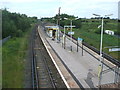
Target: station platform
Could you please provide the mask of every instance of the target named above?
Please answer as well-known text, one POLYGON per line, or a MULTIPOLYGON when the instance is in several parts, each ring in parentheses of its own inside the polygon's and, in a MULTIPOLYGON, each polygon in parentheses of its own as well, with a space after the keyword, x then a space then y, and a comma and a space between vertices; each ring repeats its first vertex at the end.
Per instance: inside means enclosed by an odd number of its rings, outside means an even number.
MULTIPOLYGON (((84 46, 82 47, 86 50, 83 50, 83 56, 82 53, 82 49, 80 46, 78 49, 78 53, 77 50, 77 44, 76 46, 75 41, 72 42, 69 36, 68 38, 67 36, 66 41, 66 47, 64 50, 62 43, 62 37, 59 43, 57 40, 54 40, 54 41, 46 35, 42 27, 40 25, 40 29, 38 30, 41 34, 42 38, 44 38, 45 42, 49 43, 48 48, 52 48, 57 55, 60 59, 61 61, 65 66, 69 72, 70 73, 71 73, 75 80, 78 85, 74 86, 74 88, 78 88, 79 85, 79 87, 88 88, 98 88, 99 84, 99 77, 98 79, 99 73, 99 67, 100 63, 99 59, 99 55, 94 52, 86 47, 84 46), (71 49, 71 45, 72 47, 72 52, 71 49)), ((105 65, 103 65, 103 71, 107 71, 102 74, 101 85, 103 84, 114 83, 115 81, 115 77, 116 73, 115 72, 111 70, 105 65)), ((104 61, 111 67, 115 67, 115 65, 107 61, 104 61)), ((61 71, 62 73, 62 68, 61 71)), ((64 71, 63 74, 64 76, 64 71)), ((80 45, 81 47, 81 44, 80 45)))

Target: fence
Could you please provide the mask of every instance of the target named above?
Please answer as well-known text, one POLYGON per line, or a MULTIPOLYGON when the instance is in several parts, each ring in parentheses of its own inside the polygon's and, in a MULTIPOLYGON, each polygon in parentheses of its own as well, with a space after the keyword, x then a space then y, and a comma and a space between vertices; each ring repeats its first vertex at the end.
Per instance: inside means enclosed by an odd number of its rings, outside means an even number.
POLYGON ((12 37, 10 36, 9 36, 1 40, 0 41, 0 46, 1 46, 12 37))

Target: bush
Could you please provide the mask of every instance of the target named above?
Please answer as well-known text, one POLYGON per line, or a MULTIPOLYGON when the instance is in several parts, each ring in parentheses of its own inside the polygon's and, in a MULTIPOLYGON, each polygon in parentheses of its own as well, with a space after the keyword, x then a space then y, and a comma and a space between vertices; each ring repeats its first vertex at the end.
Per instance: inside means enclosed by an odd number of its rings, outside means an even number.
POLYGON ((2 25, 2 38, 4 38, 8 36, 17 37, 23 36, 22 35, 22 33, 27 31, 31 26, 32 23, 36 23, 32 21, 37 21, 37 18, 35 17, 32 18, 31 16, 31 18, 26 16, 25 14, 10 13, 10 12, 5 9, 6 10, 2 10, 2 22, 3 20, 2 25))
POLYGON ((16 37, 21 37, 23 34, 22 30, 17 30, 16 37))

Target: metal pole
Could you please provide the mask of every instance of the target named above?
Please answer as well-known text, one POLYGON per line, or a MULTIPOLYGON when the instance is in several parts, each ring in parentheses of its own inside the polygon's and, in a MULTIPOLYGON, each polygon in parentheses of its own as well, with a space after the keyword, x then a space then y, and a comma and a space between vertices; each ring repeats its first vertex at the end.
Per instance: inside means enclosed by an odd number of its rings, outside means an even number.
MULTIPOLYGON (((56 39, 58 43, 58 30, 56 30, 56 39)), ((57 27, 58 25, 58 18, 57 20, 57 27)))
POLYGON ((77 41, 77 53, 78 51, 78 39, 77 41))
POLYGON ((114 83, 120 82, 119 81, 119 68, 120 67, 116 66, 115 71, 114 83), (117 72, 118 72, 118 73, 117 74, 117 72))
POLYGON ((60 41, 60 37, 59 33, 60 33, 59 27, 60 23, 60 11, 61 7, 59 7, 58 16, 58 41, 60 41))
POLYGON ((64 50, 65 48, 65 25, 64 27, 64 50))
POLYGON ((64 38, 64 48, 65 50, 66 42, 66 35, 64 38))
POLYGON ((64 41, 65 33, 65 25, 64 27, 64 31, 63 38, 62 47, 64 47, 65 39, 64 41))
POLYGON ((65 25, 64 27, 64 36, 65 34, 65 25))
MULTIPOLYGON (((98 85, 100 86, 101 84, 102 77, 103 65, 104 59, 102 57, 102 49, 103 37, 103 26, 104 20, 103 22, 103 18, 102 16, 102 20, 101 31, 101 36, 100 49, 100 61, 101 69, 99 79, 98 85)), ((92 14, 96 16, 100 16, 101 15, 96 14, 92 14)), ((114 14, 108 14, 110 15, 104 15, 106 16, 110 16, 114 14)))
MULTIPOLYGON (((101 58, 102 56, 102 47, 103 35, 103 16, 102 19, 102 23, 101 32, 101 36, 100 49, 100 56, 101 58)), ((103 60, 100 58, 101 62, 103 60)))
POLYGON ((60 33, 59 24, 58 27, 58 41, 60 41, 60 33))
POLYGON ((83 55, 83 40, 82 42, 82 57, 83 55))
POLYGON ((72 50, 72 19, 71 21, 71 52, 72 50))
POLYGON ((57 20, 57 26, 58 24, 58 18, 57 20))
POLYGON ((62 37, 62 47, 64 47, 64 34, 62 37))
POLYGON ((103 66, 102 55, 102 48, 103 36, 103 16, 102 18, 102 23, 101 32, 101 36, 100 49, 100 58, 101 70, 100 74, 99 81, 98 85, 100 86, 101 85, 102 75, 103 66))

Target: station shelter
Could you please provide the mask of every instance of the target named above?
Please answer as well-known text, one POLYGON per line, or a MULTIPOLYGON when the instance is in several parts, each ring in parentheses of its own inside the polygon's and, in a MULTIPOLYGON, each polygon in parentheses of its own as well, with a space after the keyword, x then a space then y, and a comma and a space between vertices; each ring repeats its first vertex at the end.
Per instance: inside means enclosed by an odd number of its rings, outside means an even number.
POLYGON ((54 39, 58 37, 58 33, 59 27, 57 26, 45 26, 45 29, 47 34, 50 38, 54 39))

